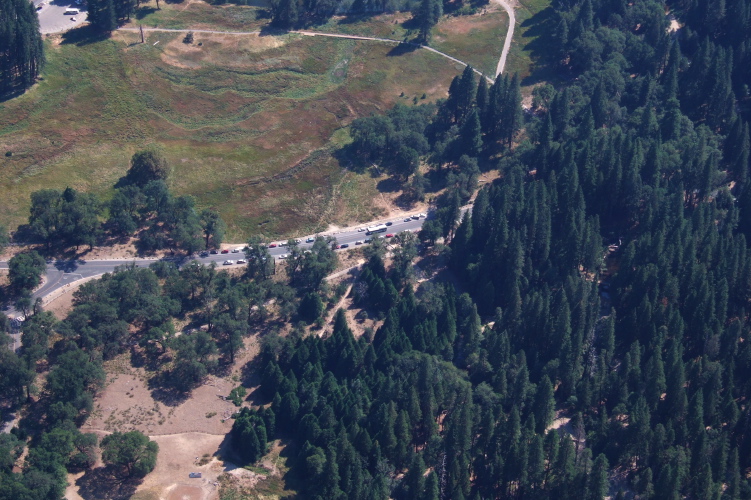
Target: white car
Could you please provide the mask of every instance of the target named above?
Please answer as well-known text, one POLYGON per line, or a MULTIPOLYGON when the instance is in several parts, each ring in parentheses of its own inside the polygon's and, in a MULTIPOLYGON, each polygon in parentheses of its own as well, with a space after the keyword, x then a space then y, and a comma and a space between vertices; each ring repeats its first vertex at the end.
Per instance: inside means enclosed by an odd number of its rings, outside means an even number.
POLYGON ((280 254, 279 257, 279 259, 286 259, 288 255, 286 254, 280 254))
POLYGON ((408 217, 404 219, 404 222, 410 222, 412 220, 411 217, 408 217))
POLYGON ((234 263, 234 261, 232 260, 225 260, 223 263, 223 265, 233 265, 234 263))
POLYGON ((313 237, 309 237, 306 239, 306 243, 311 243, 315 241, 315 238, 313 237))
POLYGON ((235 248, 230 251, 233 253, 239 253, 240 251, 240 249, 236 248, 235 248))
POLYGON ((419 216, 421 218, 425 218, 428 216, 424 213, 420 213, 419 216))
POLYGON ((362 232, 365 231, 365 228, 358 228, 357 230, 358 232, 362 232))

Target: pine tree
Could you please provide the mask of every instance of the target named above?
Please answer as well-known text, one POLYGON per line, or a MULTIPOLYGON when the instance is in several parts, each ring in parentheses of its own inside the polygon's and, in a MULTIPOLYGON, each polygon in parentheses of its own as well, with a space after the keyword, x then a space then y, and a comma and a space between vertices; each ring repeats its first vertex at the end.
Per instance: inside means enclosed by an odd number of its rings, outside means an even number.
POLYGON ((22 92, 32 86, 35 82, 44 65, 45 59, 38 18, 34 4, 24 0, 3 0, 0 4, 0 97, 6 94, 17 92, 22 92))

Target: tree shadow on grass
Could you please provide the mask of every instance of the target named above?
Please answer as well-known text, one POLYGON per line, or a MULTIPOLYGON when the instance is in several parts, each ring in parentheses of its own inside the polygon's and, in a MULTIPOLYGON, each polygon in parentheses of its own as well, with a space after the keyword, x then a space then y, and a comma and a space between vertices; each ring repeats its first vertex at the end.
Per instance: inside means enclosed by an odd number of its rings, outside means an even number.
POLYGON ((526 42, 524 49, 529 51, 532 62, 532 72, 522 80, 522 85, 532 85, 539 82, 549 80, 552 75, 552 66, 555 61, 555 55, 559 49, 555 45, 554 33, 557 27, 557 21, 555 13, 550 6, 521 23, 521 27, 526 29, 522 35, 522 40, 526 42))
POLYGON ((390 50, 387 54, 388 57, 396 57, 411 53, 419 49, 420 45, 415 43, 409 42, 401 42, 390 50))
POLYGON ((136 19, 140 20, 151 14, 152 14, 158 11, 155 7, 147 6, 143 6, 136 10, 135 15, 136 19))
POLYGON ((86 500, 113 500, 126 499, 132 497, 138 487, 142 482, 142 478, 119 478, 116 474, 114 468, 109 466, 95 468, 88 471, 75 482, 79 489, 79 495, 86 500))
POLYGON ((384 193, 391 193, 396 192, 402 189, 402 183, 397 179, 393 177, 389 177, 378 182, 376 186, 379 192, 384 193))
POLYGON ((110 37, 110 33, 98 31, 93 25, 90 24, 69 30, 62 35, 62 44, 74 44, 78 46, 83 46, 105 40, 110 37))

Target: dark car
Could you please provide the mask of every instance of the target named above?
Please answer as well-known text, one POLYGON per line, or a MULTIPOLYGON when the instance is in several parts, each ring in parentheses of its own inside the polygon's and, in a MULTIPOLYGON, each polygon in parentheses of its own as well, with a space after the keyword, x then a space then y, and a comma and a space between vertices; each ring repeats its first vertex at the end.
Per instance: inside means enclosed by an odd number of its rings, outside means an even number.
POLYGON ((394 223, 392 222, 386 222, 385 224, 386 226, 390 226, 394 223))
POLYGON ((216 249, 212 249, 211 251, 210 249, 210 254, 218 254, 218 250, 216 249))
POLYGON ((341 249, 348 248, 349 246, 349 244, 348 244, 344 243, 346 244, 342 244, 338 247, 341 249))
POLYGON ((209 252, 208 251, 204 251, 199 254, 201 258, 204 258, 209 256, 209 252))

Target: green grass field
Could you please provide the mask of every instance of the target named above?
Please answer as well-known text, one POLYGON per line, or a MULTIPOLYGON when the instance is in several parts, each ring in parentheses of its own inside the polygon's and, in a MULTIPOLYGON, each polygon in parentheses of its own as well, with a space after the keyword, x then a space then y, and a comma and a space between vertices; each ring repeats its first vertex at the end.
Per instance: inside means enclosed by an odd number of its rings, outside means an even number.
POLYGON ((183 44, 179 34, 150 33, 145 44, 139 43, 136 33, 119 32, 110 40, 90 41, 73 33, 60 43, 54 39, 47 40, 48 64, 42 81, 25 95, 0 105, 0 149, 13 155, 0 157, 0 221, 13 228, 27 219, 30 193, 39 189, 72 187, 110 197, 113 184, 126 172, 131 154, 151 143, 161 144, 173 169, 170 185, 177 193, 195 195, 200 207, 217 207, 229 225, 228 238, 238 240, 254 233, 278 236, 319 230, 329 223, 339 224, 376 215, 370 201, 375 191, 371 177, 346 172, 331 153, 348 137, 341 132, 354 118, 390 108, 398 100, 405 103, 427 91, 428 100, 444 96, 450 79, 461 71, 461 67, 425 50, 393 55, 390 45, 294 35, 266 36, 196 35, 193 45, 183 44), (294 175, 283 174, 293 168, 294 175))
POLYGON ((548 37, 554 28, 550 21, 550 0, 518 0, 515 10, 517 24, 507 61, 505 70, 510 74, 518 72, 522 79, 523 86, 528 87, 540 82, 550 79, 545 63, 545 55, 548 50, 548 37))

